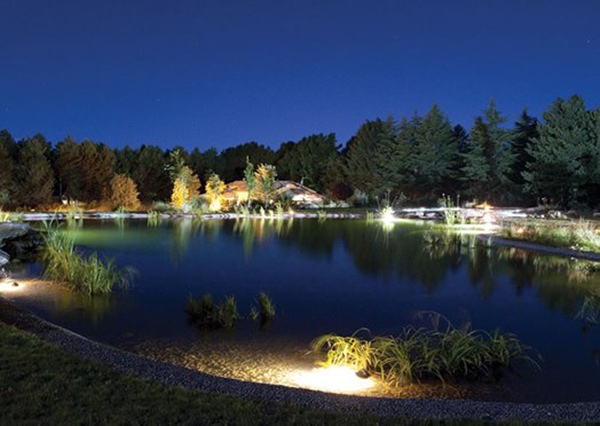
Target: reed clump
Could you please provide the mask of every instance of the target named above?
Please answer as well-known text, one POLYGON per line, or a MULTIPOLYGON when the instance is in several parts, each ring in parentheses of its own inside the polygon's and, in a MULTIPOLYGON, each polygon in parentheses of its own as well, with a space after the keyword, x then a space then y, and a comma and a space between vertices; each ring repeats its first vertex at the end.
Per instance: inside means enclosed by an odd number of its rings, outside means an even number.
POLYGON ((118 269, 112 259, 104 260, 94 253, 86 256, 76 251, 74 247, 74 240, 66 233, 56 229, 47 228, 44 234, 45 249, 42 254, 42 261, 45 278, 66 285, 69 289, 91 295, 97 294, 110 293, 114 287, 124 288, 128 286, 133 272, 130 268, 118 269))
POLYGON ((276 312, 274 303, 267 293, 263 292, 260 292, 256 301, 256 305, 252 306, 251 312, 250 316, 253 321, 258 321, 262 324, 266 324, 271 322, 275 316, 276 312))
POLYGON ((511 370, 519 363, 524 362, 539 368, 539 364, 529 355, 531 349, 520 342, 515 335, 497 330, 490 332, 472 329, 468 326, 457 328, 447 321, 444 329, 440 328, 438 317, 430 328, 408 326, 403 329, 399 336, 384 336, 371 338, 368 330, 362 328, 349 337, 329 334, 318 337, 312 344, 313 350, 326 353, 327 359, 321 364, 325 366, 340 365, 350 366, 360 373, 376 377, 383 383, 393 387, 417 381, 434 379, 444 383, 449 380, 455 381, 462 379, 485 381, 497 380, 507 371, 511 370))
POLYGON ((211 293, 205 293, 202 297, 197 299, 189 294, 186 306, 186 311, 191 321, 200 328, 207 328, 211 329, 220 328, 233 328, 241 318, 237 308, 237 304, 234 295, 227 296, 223 302, 219 304, 214 303, 211 293))

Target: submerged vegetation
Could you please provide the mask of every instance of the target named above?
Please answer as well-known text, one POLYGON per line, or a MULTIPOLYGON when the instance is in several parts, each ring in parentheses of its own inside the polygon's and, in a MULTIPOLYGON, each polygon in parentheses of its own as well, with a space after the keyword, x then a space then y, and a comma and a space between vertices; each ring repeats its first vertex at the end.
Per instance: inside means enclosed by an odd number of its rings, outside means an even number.
POLYGON ((106 293, 110 293, 114 287, 124 288, 128 285, 133 272, 130 268, 118 269, 112 259, 102 260, 96 253, 86 256, 76 251, 74 247, 74 239, 67 233, 59 230, 48 225, 44 237, 45 247, 42 254, 42 262, 44 270, 44 276, 48 279, 66 285, 69 289, 90 295, 106 293))
POLYGON ((458 329, 438 314, 432 314, 432 326, 428 328, 411 326, 405 327, 398 337, 388 336, 362 338, 362 334, 371 334, 365 329, 361 329, 350 336, 343 336, 329 334, 318 337, 312 344, 314 351, 325 351, 328 356, 323 366, 349 366, 362 376, 373 376, 390 386, 397 386, 423 380, 436 379, 443 381, 465 379, 486 381, 499 379, 505 371, 516 366, 521 361, 539 368, 538 364, 529 354, 531 349, 520 342, 515 335, 497 330, 490 332, 474 329, 467 325, 458 329), (446 325, 442 330, 439 321, 444 321, 446 325))

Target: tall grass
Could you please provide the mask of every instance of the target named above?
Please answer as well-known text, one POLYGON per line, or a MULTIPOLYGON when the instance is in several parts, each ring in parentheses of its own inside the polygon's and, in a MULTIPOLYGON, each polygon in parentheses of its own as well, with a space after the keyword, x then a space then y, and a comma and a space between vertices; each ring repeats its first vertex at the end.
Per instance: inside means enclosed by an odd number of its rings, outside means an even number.
POLYGON ((123 288, 128 285, 133 271, 128 268, 120 270, 116 268, 112 259, 104 261, 95 253, 86 257, 75 250, 73 238, 66 233, 59 230, 47 227, 44 237, 45 248, 42 254, 42 261, 45 278, 64 284, 72 290, 78 291, 90 295, 106 293, 110 293, 115 286, 123 288))
POLYGON ((508 238, 523 240, 556 247, 565 247, 585 251, 600 251, 600 236, 596 227, 593 223, 583 220, 572 222, 545 222, 541 221, 525 222, 514 222, 502 229, 501 235, 508 238))
POLYGON ((530 348, 519 341, 515 335, 496 330, 491 333, 483 330, 474 330, 469 327, 457 328, 447 321, 445 329, 440 329, 439 316, 430 328, 408 326, 403 329, 399 336, 359 337, 363 334, 369 334, 367 329, 362 329, 348 337, 329 334, 317 338, 313 343, 313 350, 326 352, 327 359, 322 364, 326 366, 335 365, 347 365, 366 375, 373 375, 389 386, 397 386, 416 381, 434 379, 442 381, 464 379, 485 381, 500 378, 504 372, 522 362, 528 363, 539 368, 538 364, 529 354, 530 348))
POLYGON ((270 297, 264 292, 260 292, 255 306, 252 306, 250 317, 254 320, 259 322, 264 325, 272 321, 276 313, 275 306, 272 301, 270 297))

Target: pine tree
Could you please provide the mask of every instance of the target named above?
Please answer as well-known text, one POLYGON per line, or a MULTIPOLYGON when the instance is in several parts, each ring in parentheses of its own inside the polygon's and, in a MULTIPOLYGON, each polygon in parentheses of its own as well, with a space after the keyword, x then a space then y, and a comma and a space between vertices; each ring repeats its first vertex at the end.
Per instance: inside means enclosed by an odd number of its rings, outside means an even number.
POLYGON ((532 157, 532 161, 527 164, 523 177, 525 181, 525 191, 535 196, 557 204, 564 207, 575 207, 579 201, 585 201, 585 187, 595 183, 592 179, 599 160, 597 138, 593 137, 595 133, 594 113, 587 111, 583 99, 578 96, 573 96, 568 100, 556 99, 548 111, 543 113, 543 123, 539 125, 539 137, 533 138, 526 152, 532 157))
POLYGON ((483 116, 477 117, 470 133, 470 137, 466 152, 462 154, 463 166, 461 170, 462 179, 465 183, 465 192, 472 197, 480 197, 494 203, 505 203, 511 201, 510 194, 514 189, 514 185, 510 178, 514 162, 514 155, 512 151, 512 133, 501 126, 507 121, 495 107, 495 103, 492 98, 489 106, 484 112, 483 116))
POLYGON ((15 186, 15 182, 16 178, 15 173, 16 166, 13 158, 10 152, 16 149, 16 143, 9 132, 3 129, 0 133, 0 209, 4 206, 14 204, 15 186))
POLYGON ((449 190, 447 184, 452 181, 457 160, 458 150, 457 142, 453 135, 453 130, 448 120, 436 104, 419 122, 419 124, 415 129, 415 142, 412 148, 412 167, 416 170, 415 177, 416 184, 425 196, 430 196, 437 191, 443 192, 449 190))
POLYGON ((122 174, 115 174, 111 180, 110 184, 111 188, 111 192, 110 201, 113 208, 124 208, 130 210, 137 210, 140 206, 140 202, 138 196, 137 186, 131 178, 122 174))
POLYGON ((24 140, 19 142, 18 164, 17 168, 18 186, 18 198, 21 204, 28 207, 34 207, 40 205, 51 203, 52 199, 54 182, 54 174, 49 159, 50 146, 43 136, 39 134, 30 139, 24 140))

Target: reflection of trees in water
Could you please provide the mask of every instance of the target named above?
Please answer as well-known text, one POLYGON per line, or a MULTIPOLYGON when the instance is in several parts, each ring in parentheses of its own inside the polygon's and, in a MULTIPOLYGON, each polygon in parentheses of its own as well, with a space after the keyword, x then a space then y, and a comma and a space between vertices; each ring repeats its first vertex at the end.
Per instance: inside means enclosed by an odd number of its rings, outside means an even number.
POLYGON ((221 232, 239 236, 242 240, 246 256, 250 256, 255 244, 277 237, 280 244, 293 246, 312 256, 331 259, 336 246, 343 246, 359 272, 373 277, 392 278, 419 283, 430 293, 447 280, 448 274, 465 267, 471 285, 477 288, 484 300, 490 298, 496 290, 500 277, 508 277, 518 296, 531 287, 543 303, 551 309, 575 316, 591 286, 598 282, 597 264, 589 262, 554 256, 548 256, 513 248, 494 247, 478 242, 475 235, 453 233, 410 225, 397 225, 390 229, 384 229, 380 223, 355 220, 333 220, 321 221, 309 219, 297 220, 270 218, 241 218, 234 221, 209 220, 193 222, 189 220, 174 222, 174 241, 179 252, 185 251, 191 235, 198 230, 207 238, 214 239, 221 232))
POLYGON ((293 227, 293 218, 257 218, 244 217, 235 219, 232 231, 233 233, 241 236, 243 242, 244 252, 246 257, 251 257, 253 249, 255 243, 263 241, 275 236, 284 239, 293 227))

